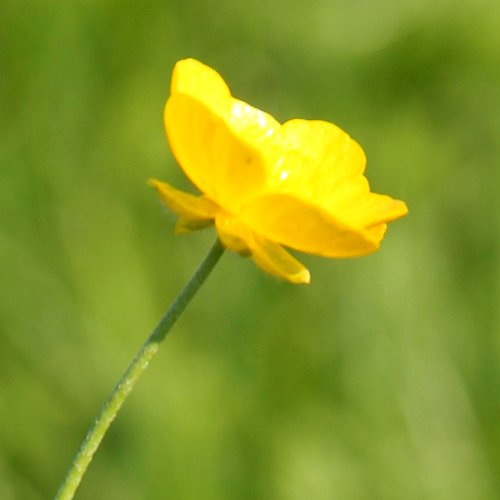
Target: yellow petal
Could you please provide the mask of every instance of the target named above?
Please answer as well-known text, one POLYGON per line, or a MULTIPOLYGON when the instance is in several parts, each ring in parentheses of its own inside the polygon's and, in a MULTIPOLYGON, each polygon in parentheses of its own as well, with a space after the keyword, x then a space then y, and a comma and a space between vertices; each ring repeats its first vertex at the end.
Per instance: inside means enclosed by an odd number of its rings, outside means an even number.
POLYGON ((181 217, 182 224, 179 225, 186 228, 183 230, 188 230, 189 224, 194 229, 197 224, 199 228, 213 223, 215 216, 219 209, 218 205, 213 202, 204 196, 195 196, 176 189, 172 187, 168 184, 154 179, 150 179, 149 184, 157 189, 159 195, 165 205, 181 217))
POLYGON ((383 234, 379 231, 371 231, 362 227, 354 228, 347 225, 319 207, 289 195, 283 194, 272 194, 257 198, 246 204, 239 215, 244 222, 255 232, 271 240, 300 251, 330 257, 348 257, 367 254, 377 249, 383 234))
POLYGON ((296 119, 285 122, 276 136, 274 146, 263 150, 266 160, 275 166, 270 172, 268 188, 270 192, 288 193, 319 205, 328 210, 332 210, 353 197, 369 192, 369 186, 363 175, 366 163, 364 152, 357 142, 350 138, 348 134, 333 124, 322 121, 312 121, 296 119))
MULTIPOLYGON (((342 223, 353 228, 367 228, 374 225, 391 221, 406 214, 408 209, 405 204, 388 196, 371 193, 369 183, 363 174, 366 166, 366 158, 361 146, 345 132, 333 124, 327 122, 302 120, 296 119, 284 123, 276 139, 286 152, 275 163, 276 167, 272 173, 272 184, 268 183, 268 193, 280 193, 292 195, 325 211, 342 223)), ((275 156, 277 150, 269 151, 268 157, 275 156)))
POLYGON ((241 101, 232 98, 226 85, 222 79, 215 71, 199 62, 189 59, 178 62, 175 67, 172 82, 172 93, 165 107, 165 127, 171 148, 176 159, 186 174, 199 189, 228 210, 237 211, 242 202, 261 190, 266 178, 266 171, 259 146, 271 136, 280 125, 269 115, 241 101))
POLYGON ((174 68, 171 85, 171 96, 178 95, 188 96, 209 108, 212 113, 223 119, 227 120, 231 129, 236 132, 243 132, 242 140, 255 144, 269 137, 281 125, 271 115, 250 105, 243 101, 234 98, 222 77, 213 69, 194 59, 186 59, 177 62, 174 68))

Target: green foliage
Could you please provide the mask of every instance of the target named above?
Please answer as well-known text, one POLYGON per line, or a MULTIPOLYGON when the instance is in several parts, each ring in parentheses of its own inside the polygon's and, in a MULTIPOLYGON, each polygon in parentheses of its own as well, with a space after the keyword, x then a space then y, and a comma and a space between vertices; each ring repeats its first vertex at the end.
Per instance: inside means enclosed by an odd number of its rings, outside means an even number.
POLYGON ((6 0, 2 5, 0 32, 0 499, 48 499, 54 494, 93 416, 132 356, 206 252, 214 236, 209 232, 173 238, 171 219, 145 181, 153 176, 187 186, 168 149, 161 124, 173 62, 193 55, 220 71, 236 94, 280 118, 322 118, 339 124, 362 144, 368 156, 368 175, 375 191, 386 192, 409 203, 410 216, 391 225, 380 253, 361 259, 339 261, 305 257, 314 282, 305 288, 274 281, 242 258, 227 254, 179 323, 117 419, 83 482, 78 498, 208 500, 234 499, 327 500, 493 500, 500 497, 500 346, 499 157, 500 114, 499 7, 492 1, 376 2, 318 1, 100 1, 46 2, 6 0))

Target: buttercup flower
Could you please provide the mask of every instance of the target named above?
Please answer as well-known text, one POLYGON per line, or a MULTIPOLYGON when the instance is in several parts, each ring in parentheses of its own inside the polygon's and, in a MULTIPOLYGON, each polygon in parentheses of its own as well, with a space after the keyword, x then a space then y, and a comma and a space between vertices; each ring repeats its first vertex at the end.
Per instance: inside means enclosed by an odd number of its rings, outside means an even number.
POLYGON ((178 61, 173 72, 170 96, 166 104, 164 118, 167 137, 175 158, 187 176, 203 194, 197 196, 180 191, 163 182, 152 180, 163 202, 179 216, 176 228, 177 232, 193 231, 214 224, 224 246, 241 254, 251 256, 258 266, 269 273, 294 283, 309 283, 309 271, 283 247, 287 247, 306 253, 338 258, 368 254, 378 249, 389 222, 407 214, 405 203, 385 195, 372 193, 364 173, 366 159, 361 146, 338 127, 325 121, 294 119, 281 124, 268 114, 232 97, 228 86, 216 71, 194 59, 178 61))

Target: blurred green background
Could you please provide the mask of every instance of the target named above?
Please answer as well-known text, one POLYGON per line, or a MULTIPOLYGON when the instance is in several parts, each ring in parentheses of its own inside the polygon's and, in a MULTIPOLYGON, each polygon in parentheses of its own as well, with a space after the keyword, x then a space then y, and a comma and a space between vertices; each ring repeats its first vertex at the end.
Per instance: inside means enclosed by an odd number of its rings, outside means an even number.
POLYGON ((499 207, 500 113, 500 3, 492 1, 246 0, 145 0, 139 3, 125 0, 2 0, 0 23, 0 499, 51 499, 96 411, 133 355, 211 245, 213 231, 178 237, 172 234, 174 218, 164 211, 146 180, 154 176, 184 187, 189 185, 174 162, 163 134, 162 113, 173 65, 180 58, 193 56, 220 70, 236 95, 284 120, 295 117, 327 119, 340 125, 362 144, 368 156, 368 175, 373 189, 407 201, 411 214, 391 225, 380 253, 357 260, 330 260, 304 256, 314 278, 310 287, 292 286, 266 276, 249 261, 227 254, 174 330, 112 427, 76 496, 81 499, 404 500, 491 500, 500 498, 500 211, 499 207))

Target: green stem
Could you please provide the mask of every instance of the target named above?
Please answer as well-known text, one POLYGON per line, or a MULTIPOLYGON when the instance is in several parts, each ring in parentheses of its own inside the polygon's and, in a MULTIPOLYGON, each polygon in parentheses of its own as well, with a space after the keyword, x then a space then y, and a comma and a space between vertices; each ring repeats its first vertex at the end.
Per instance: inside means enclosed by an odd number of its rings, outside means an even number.
POLYGON ((95 453, 108 429, 125 400, 157 351, 161 343, 195 294, 204 282, 222 255, 224 249, 218 239, 195 273, 165 314, 125 371, 109 397, 102 407, 97 417, 88 432, 67 474, 56 495, 54 500, 71 500, 75 493, 95 453))

